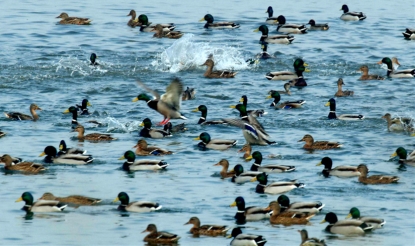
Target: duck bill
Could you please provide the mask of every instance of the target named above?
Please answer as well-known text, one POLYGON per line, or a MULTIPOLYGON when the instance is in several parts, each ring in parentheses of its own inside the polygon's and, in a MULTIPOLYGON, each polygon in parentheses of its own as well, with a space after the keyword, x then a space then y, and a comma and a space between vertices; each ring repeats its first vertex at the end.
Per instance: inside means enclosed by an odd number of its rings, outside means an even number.
POLYGON ((320 162, 317 164, 315 165, 318 166, 322 165, 322 163, 320 162))
POLYGON ((228 238, 228 239, 233 237, 232 236, 231 234, 225 237, 228 238))
POLYGON ((190 221, 184 224, 182 225, 186 225, 190 224, 190 221))
POLYGON ((119 200, 119 198, 117 197, 111 202, 118 202, 119 200))
POLYGON ((254 32, 259 32, 259 28, 258 28, 254 30, 252 31, 254 32))
POLYGON ((236 105, 232 105, 229 107, 235 109, 236 107, 236 105))
POLYGON ((199 109, 197 108, 193 110, 191 111, 193 112, 199 112, 199 109))
POLYGON ((136 145, 131 148, 138 148, 138 145, 136 145))
POLYGON ((376 63, 380 65, 382 64, 382 60, 378 62, 376 63))
POLYGON ((272 97, 273 96, 269 95, 265 98, 267 99, 271 99, 272 97))
POLYGON ((198 21, 201 22, 205 21, 205 18, 203 18, 198 21))
POLYGON ((250 182, 254 182, 257 181, 257 178, 255 177, 251 179, 250 182))
POLYGON ((119 158, 117 159, 119 160, 124 160, 126 158, 123 156, 119 158))
POLYGON ((64 114, 70 113, 69 109, 65 109, 67 110, 63 111, 64 114))
POLYGON ((303 71, 306 72, 311 72, 311 70, 307 68, 303 71))
POLYGON ((326 220, 324 219, 319 223, 322 224, 326 222, 326 220))
POLYGON ((308 67, 309 65, 308 64, 304 62, 303 65, 304 67, 308 67))
POLYGON ((136 96, 133 100, 132 98, 132 102, 135 102, 139 100, 138 96, 137 98, 136 96))
POLYGON ((352 217, 352 214, 349 213, 345 218, 347 219, 352 217))
POLYGON ((252 155, 251 155, 247 157, 246 160, 249 160, 253 159, 252 155))
POLYGON ((141 122, 139 126, 141 127, 145 126, 144 125, 143 121, 142 124, 141 122))
POLYGON ((323 106, 327 106, 325 107, 330 106, 330 102, 328 102, 323 106))
MULTIPOLYGON (((91 106, 93 105, 89 102, 87 102, 87 106, 91 106)), ((97 56, 97 58, 98 58, 98 57, 97 56)))
POLYGON ((217 163, 212 166, 220 166, 220 162, 217 163))
POLYGON ((196 137, 198 138, 194 138, 193 140, 200 140, 200 137, 196 137))
POLYGON ((44 156, 47 154, 44 152, 42 152, 39 156, 39 157, 44 156))
POLYGON ((236 202, 234 201, 231 205, 230 203, 230 207, 234 207, 237 206, 236 202))
POLYGON ((392 153, 390 157, 393 158, 397 156, 397 153, 395 151, 393 154, 392 153))
POLYGON ((63 145, 59 145, 59 150, 62 150, 63 149, 63 145))
POLYGON ((298 142, 304 141, 304 138, 301 139, 296 142, 298 142))
POLYGON ((19 202, 23 201, 23 200, 22 197, 18 198, 15 202, 19 202))

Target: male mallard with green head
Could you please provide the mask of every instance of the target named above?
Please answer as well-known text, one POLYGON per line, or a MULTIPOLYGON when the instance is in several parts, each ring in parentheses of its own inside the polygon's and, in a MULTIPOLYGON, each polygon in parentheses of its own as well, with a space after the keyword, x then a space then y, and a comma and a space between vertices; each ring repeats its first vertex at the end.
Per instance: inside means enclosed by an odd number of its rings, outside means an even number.
POLYGON ((266 43, 283 44, 289 44, 295 39, 293 36, 289 35, 277 35, 269 36, 269 30, 267 26, 266 25, 262 25, 258 27, 260 28, 255 29, 254 32, 260 32, 262 33, 259 43, 260 41, 260 44, 266 43))

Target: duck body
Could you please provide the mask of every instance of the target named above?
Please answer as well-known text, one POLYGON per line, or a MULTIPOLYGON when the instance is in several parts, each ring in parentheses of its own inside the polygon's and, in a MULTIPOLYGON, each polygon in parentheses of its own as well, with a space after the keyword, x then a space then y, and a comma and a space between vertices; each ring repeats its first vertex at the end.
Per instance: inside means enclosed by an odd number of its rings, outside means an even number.
POLYGON ((396 71, 393 66, 392 60, 390 58, 386 57, 384 57, 380 62, 379 60, 378 64, 382 64, 382 63, 387 65, 387 77, 394 78, 413 78, 415 75, 415 69, 411 69, 401 70, 396 71))
POLYGON ((354 92, 352 91, 345 90, 347 91, 342 91, 342 86, 345 85, 342 78, 339 78, 337 83, 338 87, 338 91, 336 92, 334 96, 336 97, 340 97, 353 96, 354 94, 354 92))
POLYGON ((41 156, 45 156, 44 161, 46 162, 44 163, 62 164, 83 165, 91 163, 94 159, 91 155, 71 154, 62 154, 58 155, 56 148, 52 146, 49 146, 45 147, 44 152, 39 155, 41 156))
POLYGON ((126 151, 122 157, 118 160, 122 160, 126 159, 128 161, 125 161, 122 167, 123 170, 128 171, 138 171, 155 170, 166 169, 168 165, 166 162, 158 160, 144 160, 146 159, 135 160, 135 153, 131 151, 126 151))
POLYGON ((277 17, 273 17, 273 9, 270 5, 267 9, 268 10, 264 13, 268 13, 268 17, 265 22, 268 24, 273 25, 277 24, 277 17))
MULTIPOLYGON (((81 103, 81 105, 76 105, 80 114, 83 115, 88 115, 90 114, 87 107, 90 106, 92 106, 90 102, 86 99, 83 99, 81 103)), ((95 61, 96 57, 95 53, 92 53, 91 56, 91 65, 98 65, 95 61), (93 59, 93 63, 92 61, 93 59)))
POLYGON ((384 80, 384 77, 374 74, 369 74, 369 69, 367 65, 363 65, 357 70, 362 72, 362 76, 358 79, 361 80, 384 80))
POLYGON ((311 19, 308 23, 310 26, 309 30, 318 30, 325 31, 329 29, 329 25, 327 23, 323 24, 316 24, 315 20, 311 19))
POLYGON ((284 195, 280 195, 277 200, 280 205, 281 209, 282 212, 287 211, 295 213, 314 214, 319 213, 322 209, 326 205, 319 201, 307 202, 296 202, 290 203, 288 196, 284 195))
POLYGON ((256 221, 264 219, 269 219, 270 217, 270 211, 266 210, 266 208, 259 207, 255 206, 245 207, 245 202, 243 198, 243 197, 238 196, 235 200, 230 206, 232 207, 236 206, 238 210, 234 217, 239 224, 244 223, 247 221, 256 221))
POLYGON ((360 173, 359 179, 357 180, 361 183, 368 184, 384 184, 397 183, 400 177, 396 176, 376 175, 368 176, 370 177, 367 176, 368 170, 367 166, 363 164, 360 164, 357 169, 360 173))
POLYGON ((344 114, 337 116, 336 113, 336 102, 334 98, 332 98, 324 105, 330 107, 330 111, 328 115, 328 119, 348 120, 363 120, 364 118, 364 116, 359 114, 344 114))
POLYGON ((142 240, 150 244, 170 244, 177 243, 180 238, 180 237, 175 234, 163 231, 157 231, 157 229, 155 225, 154 224, 150 224, 146 227, 148 228, 142 232, 151 232, 142 240))
POLYGON ((75 127, 74 132, 78 132, 78 137, 77 135, 78 140, 87 140, 95 142, 106 141, 110 141, 118 139, 113 137, 112 138, 111 134, 96 133, 92 133, 85 135, 84 136, 85 130, 85 128, 81 125, 79 125, 75 127))
POLYGON ((377 229, 382 228, 386 221, 383 219, 368 217, 362 217, 361 218, 359 209, 355 207, 354 207, 350 209, 349 213, 346 218, 351 218, 354 220, 359 220, 364 222, 367 224, 371 225, 373 228, 373 229, 377 229))
POLYGON ((271 103, 270 107, 274 107, 276 109, 285 109, 300 108, 307 101, 303 100, 291 101, 287 101, 279 103, 281 99, 281 97, 278 91, 271 90, 269 96, 267 96, 267 99, 269 99, 273 98, 275 100, 271 103))
POLYGON ((151 120, 149 118, 145 118, 141 124, 139 125, 145 127, 140 131, 139 136, 147 138, 161 139, 163 138, 172 136, 170 133, 164 130, 158 129, 153 129, 151 120))
POLYGON ((402 33, 405 38, 408 39, 415 40, 415 29, 406 28, 406 31, 402 33))
POLYGON ((58 155, 71 154, 77 154, 84 155, 88 152, 87 151, 82 149, 76 148, 67 148, 66 142, 63 140, 61 140, 59 146, 59 150, 58 155))
POLYGON ((147 141, 143 139, 139 139, 137 143, 133 148, 136 148, 135 154, 139 156, 143 156, 154 155, 156 156, 169 155, 174 153, 171 151, 154 146, 148 146, 147 141))
POLYGON ((270 43, 277 44, 290 44, 295 38, 291 35, 274 35, 270 36, 268 35, 269 31, 268 27, 265 25, 261 25, 259 28, 254 30, 254 32, 257 32, 261 31, 262 33, 259 43, 262 44, 266 43, 266 44, 270 43))
POLYGON ((273 224, 278 224, 287 225, 285 226, 293 225, 308 224, 310 219, 316 214, 314 214, 308 215, 300 213, 298 213, 298 214, 286 211, 285 212, 281 212, 281 208, 278 202, 276 201, 272 201, 267 208, 268 210, 272 211, 272 214, 270 218, 270 223, 273 224))
POLYGON ((198 21, 201 21, 199 22, 206 21, 206 23, 204 26, 204 28, 209 29, 233 29, 241 27, 239 26, 241 25, 231 22, 214 22, 214 19, 212 15, 208 14, 198 21))
POLYGON ((22 195, 16 202, 25 201, 25 206, 21 209, 28 213, 33 212, 60 212, 64 210, 67 206, 66 204, 63 204, 58 201, 42 200, 41 200, 34 202, 33 195, 29 192, 24 192, 22 195))
POLYGON ((70 17, 69 16, 67 13, 63 12, 58 16, 55 18, 61 18, 61 21, 60 19, 59 23, 64 25, 68 24, 77 25, 90 25, 92 20, 88 18, 70 17))
POLYGON ((256 171, 270 173, 275 173, 290 172, 295 170, 295 166, 279 165, 267 165, 263 166, 261 165, 262 161, 262 153, 258 151, 255 151, 249 156, 245 158, 248 160, 254 159, 255 161, 251 167, 250 171, 256 171))
POLYGON ((152 32, 156 32, 155 33, 153 36, 153 37, 158 38, 163 38, 178 39, 182 37, 185 34, 179 31, 170 31, 166 32, 164 31, 164 27, 160 24, 158 24, 153 28, 152 32))
POLYGON ((196 92, 195 88, 191 88, 187 87, 186 90, 183 91, 182 96, 182 101, 191 100, 195 99, 195 96, 196 92))
POLYGON ((302 138, 302 139, 297 142, 299 142, 303 141, 307 143, 302 147, 309 150, 316 149, 324 150, 338 148, 342 147, 342 145, 336 142, 322 141, 314 141, 313 137, 311 135, 307 134, 302 138))
POLYGON ((193 112, 201 112, 201 116, 197 124, 206 125, 211 125, 224 124, 226 123, 222 120, 217 120, 207 121, 207 114, 208 110, 206 106, 205 105, 201 105, 197 108, 195 109, 191 111, 193 112))
POLYGON ((272 95, 273 92, 278 92, 280 95, 283 94, 291 95, 290 87, 291 87, 290 83, 285 83, 284 86, 284 91, 281 91, 271 90, 267 93, 270 95, 272 95))
POLYGON ((207 69, 204 74, 204 77, 211 78, 234 78, 237 73, 238 72, 236 72, 229 70, 217 70, 213 71, 214 63, 215 62, 211 59, 213 58, 208 58, 203 65, 207 65, 207 69))
POLYGON ((233 246, 264 246, 267 241, 264 237, 260 235, 244 234, 242 232, 240 228, 234 228, 232 231, 231 235, 227 237, 231 237, 235 238, 231 241, 230 245, 233 246))
POLYGON ((15 120, 31 120, 36 121, 40 118, 39 117, 36 112, 36 110, 43 110, 35 104, 31 104, 29 108, 32 116, 31 116, 17 112, 4 112, 5 116, 8 118, 15 120))
POLYGON ((242 165, 238 164, 233 168, 234 173, 235 173, 231 180, 231 181, 235 183, 240 184, 244 183, 249 182, 258 175, 262 173, 260 172, 256 172, 250 171, 244 172, 242 165))
POLYGON ((388 131, 404 131, 411 132, 414 126, 414 121, 412 118, 406 117, 398 117, 392 118, 390 113, 387 113, 381 117, 387 121, 387 125, 388 131))
POLYGON ((226 233, 229 229, 227 226, 219 225, 201 225, 201 224, 200 220, 196 217, 191 217, 188 222, 183 225, 191 224, 194 226, 190 229, 190 233, 196 236, 202 235, 211 236, 216 236, 225 235, 226 233))
POLYGON ((215 139, 211 139, 210 135, 208 133, 204 132, 203 132, 196 138, 193 140, 201 140, 201 142, 199 142, 198 147, 203 150, 208 149, 221 150, 225 150, 230 148, 235 145, 236 145, 237 141, 238 140, 233 140, 215 139))
POLYGON ((157 203, 144 201, 139 201, 129 202, 129 198, 128 194, 124 192, 120 192, 117 197, 112 202, 116 202, 120 201, 121 203, 118 207, 117 209, 121 211, 136 212, 140 213, 147 212, 152 212, 158 210, 159 210, 163 207, 157 203))
POLYGON ((322 158, 321 162, 316 165, 317 166, 324 165, 325 167, 322 173, 324 177, 334 176, 341 177, 359 177, 361 174, 356 166, 338 166, 334 168, 332 168, 332 159, 329 157, 325 157, 323 158, 322 158))
POLYGON ((220 173, 222 179, 234 177, 235 173, 232 169, 232 171, 228 171, 229 167, 229 163, 228 160, 224 159, 223 159, 218 162, 219 163, 214 164, 214 166, 222 166, 222 169, 220 173))
POLYGON ((279 194, 284 193, 296 188, 303 188, 305 185, 302 183, 298 183, 294 180, 286 182, 274 182, 270 184, 267 185, 267 175, 264 173, 260 173, 250 180, 253 182, 258 181, 259 183, 256 188, 256 192, 262 194, 266 193, 267 194, 279 194))
POLYGON ((327 222, 330 224, 324 229, 328 232, 335 234, 348 235, 346 236, 353 235, 363 235, 368 231, 370 231, 374 228, 370 225, 369 225, 362 221, 358 220, 346 220, 338 221, 336 214, 335 214, 331 212, 327 214, 326 214, 325 218, 321 223, 327 222))
POLYGON ((0 163, 1 162, 5 164, 5 170, 14 171, 20 171, 24 173, 36 174, 42 171, 46 170, 46 169, 43 165, 31 162, 18 162, 16 165, 13 161, 13 158, 9 155, 5 154, 7 155, 3 155, 0 159, 0 163))
POLYGON ((307 230, 303 229, 302 230, 298 230, 299 234, 300 233, 302 241, 301 242, 300 246, 326 246, 326 245, 324 241, 325 240, 321 240, 317 238, 310 238, 309 239, 307 230))
POLYGON ((53 193, 46 192, 48 193, 44 193, 41 198, 38 199, 41 200, 45 200, 58 201, 62 203, 68 204, 81 205, 94 205, 101 202, 102 200, 100 199, 83 196, 77 195, 73 195, 65 197, 57 197, 52 194, 53 193))
MULTIPOLYGON (((143 14, 139 15, 137 20, 134 26, 139 26, 141 32, 151 32, 155 29, 156 25, 151 25, 151 21, 150 23, 147 16, 148 15, 143 14)), ((175 27, 173 23, 166 23, 164 24, 159 24, 163 27, 163 31, 166 32, 172 31, 176 28, 175 27)))
POLYGON ((343 13, 340 17, 341 20, 348 21, 359 21, 363 20, 367 18, 365 14, 361 12, 350 12, 348 7, 347 5, 343 5, 341 9, 339 9, 343 11, 343 13))
POLYGON ((298 34, 302 34, 307 33, 307 28, 305 25, 291 24, 286 23, 286 20, 284 16, 282 15, 281 15, 277 17, 277 21, 278 25, 277 26, 277 32, 288 33, 298 34))
POLYGON ((168 123, 164 125, 163 130, 166 131, 170 136, 172 133, 185 132, 187 130, 189 130, 185 127, 185 123, 181 123, 173 126, 174 125, 170 122, 168 122, 168 123))
MULTIPOLYGON (((305 71, 305 67, 309 65, 300 58, 298 58, 293 62, 294 72, 288 71, 274 72, 270 72, 265 75, 265 77, 269 80, 295 80, 303 77, 303 72, 305 71)), ((297 82, 292 83, 295 85, 296 83, 297 82)))

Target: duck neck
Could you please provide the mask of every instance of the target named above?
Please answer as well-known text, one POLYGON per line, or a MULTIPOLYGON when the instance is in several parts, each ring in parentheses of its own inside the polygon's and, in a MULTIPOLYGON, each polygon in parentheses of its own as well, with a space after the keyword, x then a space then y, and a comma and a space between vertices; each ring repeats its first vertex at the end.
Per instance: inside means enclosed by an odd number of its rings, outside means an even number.
POLYGON ((37 114, 35 109, 30 109, 30 111, 33 117, 33 120, 36 121, 40 118, 39 117, 37 114))
POLYGON ((255 189, 256 193, 258 193, 263 194, 264 192, 264 190, 265 186, 261 184, 258 184, 256 187, 256 191, 255 189))
POLYGON ((204 76, 208 76, 212 73, 213 69, 213 66, 211 65, 207 65, 207 69, 204 74, 204 76))

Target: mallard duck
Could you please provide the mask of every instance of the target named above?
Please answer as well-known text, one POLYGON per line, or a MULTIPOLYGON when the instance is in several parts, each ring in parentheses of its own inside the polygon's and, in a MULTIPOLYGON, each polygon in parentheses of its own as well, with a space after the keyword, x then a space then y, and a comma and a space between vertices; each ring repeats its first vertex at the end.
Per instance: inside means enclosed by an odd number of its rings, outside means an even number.
POLYGON ((378 75, 372 74, 369 75, 369 69, 367 65, 363 65, 357 70, 362 72, 361 78, 360 76, 359 80, 384 80, 384 77, 378 75))
POLYGON ((46 146, 44 150, 39 156, 46 156, 44 159, 45 163, 64 164, 69 164, 80 165, 87 164, 91 163, 94 159, 91 155, 71 154, 63 154, 58 155, 56 148, 52 146, 46 146))
POLYGON ((369 170, 365 164, 360 164, 357 168, 357 169, 360 173, 360 175, 358 179, 358 181, 364 184, 384 184, 397 183, 400 177, 396 176, 377 175, 373 175, 368 177, 367 175, 369 170))
POLYGON ((298 77, 298 78, 291 79, 288 83, 293 87, 303 88, 303 87, 307 86, 307 83, 303 76, 304 71, 305 72, 309 72, 311 70, 306 69, 305 66, 299 66, 301 67, 296 67, 294 68, 295 72, 298 77))
POLYGON ((231 241, 230 245, 233 246, 264 246, 267 241, 262 235, 244 234, 243 235, 241 230, 238 226, 237 228, 234 228, 228 238, 235 238, 231 241))
MULTIPOLYGON (((256 110, 246 110, 246 111, 248 115, 251 115, 256 117, 260 117, 267 114, 269 112, 267 112, 263 109, 258 109, 256 110)), ((240 100, 240 103, 241 101, 245 108, 246 109, 247 109, 247 107, 248 99, 246 95, 243 95, 240 100)))
POLYGON ((214 22, 214 19, 212 15, 208 14, 206 14, 203 18, 198 21, 201 22, 206 21, 206 23, 203 28, 220 29, 224 28, 228 29, 232 29, 239 28, 240 26, 240 25, 233 22, 214 22))
POLYGON ((200 235, 212 236, 225 235, 226 233, 229 229, 227 226, 219 225, 201 225, 201 223, 198 217, 191 217, 188 222, 183 225, 193 224, 192 225, 194 226, 190 229, 190 233, 197 236, 200 235))
POLYGON ((36 112, 36 110, 43 110, 35 104, 31 104, 29 108, 32 116, 31 116, 17 112, 4 112, 5 116, 8 118, 16 120, 31 120, 36 121, 40 118, 39 117, 36 112))
POLYGON ((188 119, 183 116, 180 112, 181 99, 183 91, 183 84, 178 78, 174 78, 171 83, 167 86, 165 94, 161 95, 161 96, 155 91, 146 86, 141 82, 137 81, 138 84, 148 91, 154 95, 155 99, 150 99, 150 97, 145 94, 140 94, 132 100, 135 102, 141 100, 145 101, 150 108, 158 112, 164 116, 164 120, 158 124, 162 125, 166 124, 170 119, 188 119))
POLYGON ((286 109, 299 108, 307 101, 303 100, 291 101, 287 101, 279 103, 281 99, 281 97, 278 91, 272 90, 268 93, 270 93, 267 97, 267 99, 269 99, 273 98, 275 100, 271 103, 270 107, 273 107, 277 109, 286 109))
POLYGON ((235 145, 236 145, 237 141, 238 140, 231 140, 215 139, 211 139, 210 135, 208 133, 204 132, 203 132, 196 138, 193 139, 196 140, 201 140, 201 142, 199 142, 197 146, 203 150, 208 149, 221 150, 225 150, 230 148, 235 145))
MULTIPOLYGON (((142 14, 140 15, 139 15, 138 19, 135 25, 140 27, 140 31, 145 32, 150 32, 154 29, 156 25, 151 25, 150 26, 151 22, 150 23, 147 16, 143 14, 142 14)), ((172 31, 176 28, 175 27, 173 23, 164 23, 166 24, 161 24, 159 25, 163 26, 163 31, 166 32, 172 31)))
POLYGON ((261 164, 263 158, 261 152, 257 151, 256 151, 246 158, 248 160, 254 159, 255 161, 252 165, 250 170, 253 171, 265 172, 272 173, 278 173, 294 171, 295 170, 295 166, 280 165, 274 165, 276 164, 262 166, 261 164))
POLYGON ((150 232, 143 240, 143 241, 148 243, 152 245, 153 244, 157 244, 155 245, 162 244, 168 244, 177 243, 180 238, 180 237, 175 234, 163 231, 157 231, 157 228, 155 224, 149 224, 146 229, 142 233, 146 232, 150 232))
POLYGON ((270 218, 270 212, 264 208, 255 206, 245 207, 245 202, 243 197, 239 196, 235 200, 230 206, 231 207, 237 206, 237 212, 234 217, 235 218, 237 223, 239 224, 244 223, 247 221, 256 221, 270 218))
POLYGON ((251 181, 252 182, 258 181, 259 183, 256 187, 256 192, 262 194, 266 193, 267 194, 279 194, 291 191, 292 189, 299 188, 303 188, 305 185, 302 183, 297 183, 296 180, 292 180, 287 182, 283 181, 284 182, 274 182, 270 184, 267 185, 267 174, 263 173, 259 173, 256 177, 252 178, 251 181))
POLYGON ((224 159, 222 159, 217 163, 212 166, 222 166, 222 169, 220 173, 222 179, 234 177, 235 173, 232 169, 232 171, 228 171, 229 165, 229 164, 228 160, 224 159))
POLYGON ((330 107, 330 111, 328 115, 328 119, 348 120, 363 120, 365 117, 363 115, 357 114, 344 114, 337 116, 336 113, 336 102, 334 98, 332 98, 325 104, 326 108, 328 106, 330 107))
POLYGON ((168 122, 168 123, 164 125, 163 130, 167 132, 170 136, 172 134, 170 133, 184 132, 188 130, 189 129, 185 127, 185 123, 181 123, 174 126, 173 125, 171 122, 168 122))
POLYGON ((307 67, 309 65, 300 58, 298 58, 294 61, 293 65, 294 69, 295 72, 288 71, 274 72, 270 72, 265 75, 265 77, 269 80, 288 80, 297 79, 303 76, 302 75, 302 74, 305 70, 299 68, 307 67))
POLYGON ((122 169, 126 171, 138 171, 151 170, 155 170, 166 169, 169 164, 161 160, 144 160, 146 159, 135 160, 136 156, 134 152, 130 151, 126 151, 123 156, 118 159, 121 160, 127 159, 126 160, 122 165, 122 169))
POLYGON ((206 121, 207 117, 207 112, 208 110, 206 106, 204 105, 200 105, 195 109, 191 111, 194 112, 201 112, 201 116, 197 124, 208 125, 224 124, 226 123, 222 120, 218 120, 206 121))
POLYGON ((92 106, 90 102, 89 103, 88 99, 83 99, 81 105, 76 104, 77 107, 80 114, 83 115, 88 115, 90 114, 87 107, 90 106, 92 106))
POLYGON ((360 176, 360 173, 356 166, 338 166, 334 168, 332 168, 333 162, 332 164, 332 159, 329 157, 324 157, 316 166, 324 165, 324 169, 322 173, 324 177, 334 176, 341 177, 353 177, 360 176))
POLYGON ((406 28, 406 31, 401 33, 403 34, 403 35, 406 39, 410 39, 414 40, 415 38, 415 29, 406 28))
MULTIPOLYGON (((263 42, 261 46, 261 51, 262 49, 261 53, 257 54, 256 58, 259 59, 267 59, 274 58, 274 56, 270 55, 267 51, 268 44, 265 42, 263 42)), ((256 59, 255 61, 257 61, 256 59)))
POLYGON ((320 30, 325 31, 329 29, 329 25, 327 23, 323 24, 316 24, 315 20, 314 19, 310 19, 310 20, 307 24, 311 25, 310 26, 309 30, 320 30))
POLYGON ((254 30, 254 32, 259 32, 259 30, 262 34, 262 35, 259 42, 262 44, 262 43, 266 43, 285 44, 289 44, 295 39, 293 36, 289 35, 276 35, 270 36, 268 35, 269 31, 267 26, 265 25, 261 25, 260 27, 254 30))
POLYGON ((187 87, 186 90, 183 91, 182 96, 182 101, 191 100, 195 99, 195 96, 196 92, 195 88, 191 88, 187 87))
POLYGON ((157 24, 153 29, 152 32, 156 32, 155 33, 153 36, 153 37, 158 38, 164 38, 162 37, 173 39, 178 39, 182 37, 185 34, 179 31, 170 31, 166 32, 165 33, 164 28, 161 24, 157 24))
POLYGON ((77 120, 78 110, 75 106, 71 106, 62 112, 64 113, 62 114, 66 114, 71 113, 72 115, 72 117, 71 124, 76 125, 78 125, 79 124, 77 120))
POLYGON ((246 160, 250 155, 251 157, 252 147, 248 142, 247 144, 243 145, 243 147, 239 150, 237 151, 240 152, 244 152, 244 155, 241 157, 246 160))
POLYGON ((280 224, 288 226, 289 225, 297 225, 308 224, 310 219, 314 216, 315 216, 315 214, 305 215, 307 214, 288 212, 290 211, 281 212, 281 208, 278 202, 276 201, 272 201, 266 209, 273 212, 270 218, 270 223, 273 224, 280 224))
MULTIPOLYGON (((282 86, 284 87, 284 91, 275 91, 278 92, 280 94, 284 94, 291 95, 290 87, 291 87, 290 83, 286 83, 282 86)), ((269 94, 272 94, 275 90, 271 90, 267 93, 269 94)))
POLYGON ((399 157, 399 163, 403 164, 412 165, 410 166, 415 166, 415 150, 410 153, 408 157, 407 151, 406 149, 402 147, 398 147, 395 152, 391 155, 391 158, 393 158, 397 156, 399 157))
POLYGON ((287 33, 302 34, 307 33, 307 28, 305 25, 291 24, 286 23, 286 20, 284 16, 282 15, 281 15, 277 17, 276 23, 278 24, 277 27, 277 32, 287 33))
POLYGON ((379 60, 378 64, 382 64, 383 63, 387 65, 387 72, 386 76, 392 78, 413 78, 415 75, 415 69, 410 69, 395 71, 392 61, 389 57, 384 57, 380 62, 379 60))
POLYGON ((101 202, 102 200, 100 199, 82 196, 80 195, 73 195, 65 197, 57 197, 52 194, 53 193, 46 192, 48 193, 44 193, 38 200, 51 200, 58 201, 63 203, 67 203, 77 205, 94 205, 101 202))
POLYGON ((210 57, 209 57, 202 66, 204 65, 207 66, 207 69, 204 74, 204 77, 211 78, 234 78, 235 76, 238 72, 236 72, 232 70, 217 70, 213 71, 214 63, 213 59, 210 57))
POLYGON ((130 10, 129 14, 126 16, 131 16, 131 18, 127 23, 127 25, 134 28, 136 25, 137 27, 138 20, 136 20, 136 14, 135 10, 130 10))
POLYGON ((71 131, 76 132, 78 132, 78 137, 77 135, 78 140, 87 140, 95 142, 102 141, 110 141, 118 139, 113 137, 112 138, 111 134, 96 133, 92 133, 85 135, 84 136, 85 130, 85 129, 82 125, 78 125, 71 131))
POLYGON ((88 152, 86 150, 75 148, 67 148, 66 142, 63 140, 61 140, 59 146, 59 150, 58 155, 67 154, 79 154, 84 155, 88 152))
POLYGON ((21 209, 29 213, 32 212, 60 212, 64 210, 67 206, 67 204, 60 203, 59 201, 41 200, 34 202, 34 198, 30 192, 24 192, 19 199, 16 200, 16 202, 25 201, 25 206, 21 209))
POLYGON ((112 202, 116 202, 120 201, 121 203, 118 207, 117 209, 121 211, 136 212, 140 213, 145 212, 150 212, 158 210, 159 210, 163 207, 160 204, 152 202, 143 201, 139 201, 129 202, 129 197, 127 193, 125 192, 120 192, 117 197, 112 202))
POLYGON ((414 126, 413 125, 414 121, 412 118, 408 117, 398 117, 392 118, 390 113, 387 113, 381 117, 387 121, 387 125, 388 131, 406 131, 410 132, 412 131, 414 126))
POLYGON ((172 136, 171 134, 163 129, 153 129, 151 120, 149 118, 145 118, 141 124, 139 125, 145 127, 140 131, 139 136, 149 138, 159 139, 172 136))
POLYGON ((345 21, 358 21, 363 20, 367 18, 365 14, 361 12, 349 12, 349 9, 347 5, 345 3, 340 10, 344 12, 343 13, 339 18, 345 21))
POLYGON ((13 158, 9 155, 5 154, 0 158, 0 162, 5 164, 5 170, 16 171, 21 171, 25 173, 31 173, 35 174, 40 172, 46 170, 46 169, 43 165, 32 162, 18 162, 16 165, 13 161, 13 158))
POLYGON ((350 209, 349 213, 346 217, 346 219, 349 218, 356 219, 354 220, 359 220, 371 225, 373 228, 374 229, 382 228, 383 226, 386 222, 384 219, 381 219, 369 217, 362 217, 361 218, 359 209, 355 207, 354 207, 350 209))
POLYGON ((58 16, 55 18, 59 18, 63 19, 58 22, 61 24, 65 24, 82 25, 89 25, 92 20, 88 18, 70 17, 69 16, 67 13, 63 12, 58 16))
POLYGON ((10 156, 11 160, 12 160, 12 164, 10 165, 14 165, 19 163, 23 161, 23 159, 22 158, 10 156))
POLYGON ((321 141, 314 141, 313 137, 311 135, 307 134, 301 139, 297 141, 299 142, 304 141, 305 143, 306 144, 302 147, 305 149, 311 150, 313 149, 317 149, 324 150, 338 148, 342 147, 342 145, 337 142, 321 141))
POLYGON ((173 152, 154 146, 148 146, 147 141, 143 139, 139 139, 137 143, 133 148, 136 148, 135 154, 139 156, 143 156, 154 155, 158 156, 167 155, 173 154, 173 152))
MULTIPOLYGON (((95 66, 101 65, 97 62, 96 63, 96 59, 99 57, 94 53, 91 53, 90 58, 90 63, 91 61, 90 65, 95 66)), ((90 106, 89 104, 88 106, 90 106)))
POLYGON ((353 96, 354 94, 354 92, 352 91, 347 91, 349 90, 343 91, 342 90, 342 86, 345 85, 342 78, 339 78, 337 82, 338 89, 334 96, 337 97, 353 96))
POLYGON ((326 246, 325 242, 324 240, 320 240, 317 238, 310 238, 309 239, 307 230, 303 229, 302 230, 298 230, 301 236, 301 242, 300 246, 326 246))
POLYGON ((285 195, 280 195, 277 200, 280 205, 281 209, 282 212, 287 211, 297 213, 314 214, 318 213, 322 210, 325 205, 319 201, 311 202, 296 202, 290 203, 290 199, 285 195))
POLYGON ((273 9, 270 5, 267 9, 268 10, 264 13, 268 13, 268 17, 265 22, 268 24, 272 24, 270 25, 276 24, 277 17, 273 17, 273 9))
POLYGON ((328 222, 329 224, 325 229, 326 231, 334 234, 351 235, 361 235, 365 234, 366 231, 370 231, 373 227, 360 220, 346 220, 338 221, 336 214, 332 212, 329 212, 321 222, 322 223, 328 222))
POLYGON ((245 183, 250 181, 254 178, 259 174, 262 172, 254 171, 250 171, 244 172, 243 166, 239 164, 236 164, 232 171, 235 173, 231 180, 233 182, 239 184, 245 183))

